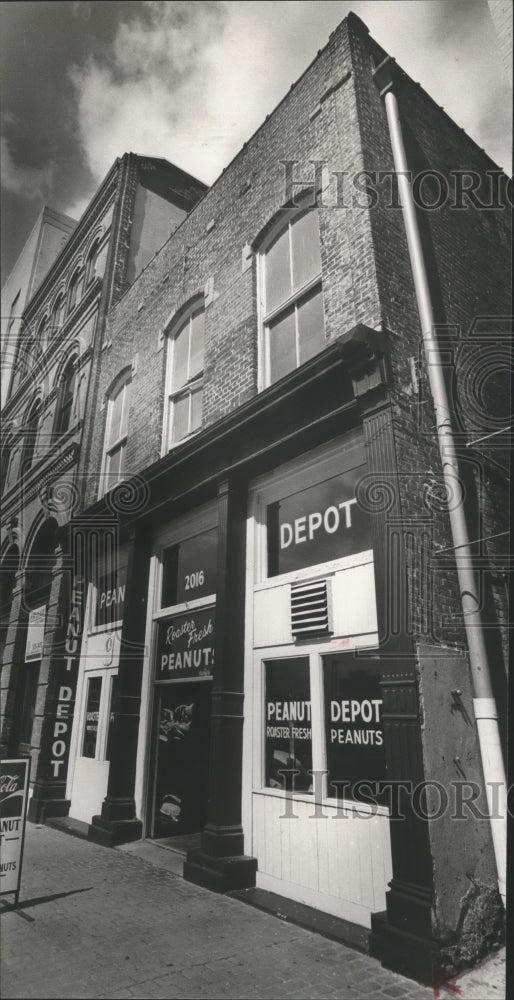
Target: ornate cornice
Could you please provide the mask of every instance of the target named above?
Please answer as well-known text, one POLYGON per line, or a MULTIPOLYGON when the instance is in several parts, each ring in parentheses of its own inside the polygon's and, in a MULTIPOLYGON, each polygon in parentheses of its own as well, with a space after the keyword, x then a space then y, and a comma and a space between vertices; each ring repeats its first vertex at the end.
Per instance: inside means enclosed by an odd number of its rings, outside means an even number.
MULTIPOLYGON (((51 459, 48 455, 43 456, 26 475, 18 480, 13 488, 2 500, 5 517, 12 508, 19 508, 22 502, 25 507, 42 489, 77 462, 80 448, 77 442, 71 442, 64 452, 60 449, 51 459)), ((76 433, 82 423, 75 425, 70 434, 76 433)))

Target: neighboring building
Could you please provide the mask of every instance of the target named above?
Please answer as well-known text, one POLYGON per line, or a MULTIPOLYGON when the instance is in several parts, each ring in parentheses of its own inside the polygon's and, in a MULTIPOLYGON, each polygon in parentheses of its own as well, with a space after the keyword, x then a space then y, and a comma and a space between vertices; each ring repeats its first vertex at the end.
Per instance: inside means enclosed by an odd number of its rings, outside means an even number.
POLYGON ((505 72, 511 86, 512 86, 513 33, 513 6, 511 0, 488 0, 489 10, 493 21, 504 66, 505 72))
POLYGON ((32 786, 31 817, 52 808, 45 800, 54 793, 39 781, 39 757, 44 733, 44 717, 59 692, 54 689, 55 663, 63 649, 59 643, 61 620, 74 597, 69 588, 70 566, 67 527, 71 514, 79 507, 83 488, 77 477, 91 372, 98 363, 95 354, 97 339, 102 343, 105 318, 109 310, 206 190, 204 185, 162 159, 128 154, 117 160, 82 217, 48 269, 49 258, 57 229, 48 230, 55 219, 68 234, 72 225, 45 209, 13 273, 23 292, 23 305, 7 396, 2 413, 2 602, 0 610, 2 669, 2 752, 32 755, 32 786))
POLYGON ((4 283, 1 294, 2 308, 1 331, 2 357, 1 382, 1 401, 5 402, 17 348, 21 317, 26 304, 30 299, 76 226, 76 221, 69 217, 46 206, 42 210, 17 260, 4 283))
POLYGON ((505 472, 509 290, 509 213, 499 203, 480 211, 491 185, 506 182, 490 160, 423 91, 399 70, 351 14, 284 99, 113 307, 95 345, 96 378, 89 395, 80 470, 81 506, 70 527, 76 544, 72 606, 60 627, 69 649, 54 659, 54 696, 45 707, 34 819, 60 813, 89 824, 89 838, 109 846, 143 837, 162 838, 201 832, 201 847, 187 851, 184 877, 221 892, 256 885, 328 913, 388 966, 431 984, 451 965, 473 964, 501 935, 502 910, 489 823, 439 802, 464 780, 482 808, 485 797, 455 559, 404 220, 391 183, 394 163, 383 94, 397 94, 409 162, 427 210, 418 213, 433 306, 452 389, 470 532, 482 581, 483 612, 495 697, 504 707, 507 600, 504 580, 508 499, 505 472), (384 784, 373 802, 360 781, 384 784), (419 793, 390 798, 396 781, 419 793), (475 173, 482 181, 465 197, 475 173), (419 790, 428 781, 428 805, 419 790))

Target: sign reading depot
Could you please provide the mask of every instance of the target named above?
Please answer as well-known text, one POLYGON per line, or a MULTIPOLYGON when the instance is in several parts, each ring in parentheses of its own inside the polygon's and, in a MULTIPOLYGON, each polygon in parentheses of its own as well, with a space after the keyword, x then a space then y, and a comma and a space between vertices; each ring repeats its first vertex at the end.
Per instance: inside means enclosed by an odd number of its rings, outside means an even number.
POLYGON ((268 506, 267 511, 268 543, 268 576, 274 576, 357 553, 371 548, 369 516, 359 505, 356 495, 358 482, 366 471, 366 465, 360 465, 337 476, 298 492, 268 506))
POLYGON ((194 677, 208 677, 212 675, 214 659, 215 612, 213 607, 206 609, 195 610, 163 619, 158 622, 156 666, 156 680, 173 680, 194 677))
POLYGON ((0 893, 19 893, 28 790, 29 760, 25 759, 4 759, 0 766, 0 893))

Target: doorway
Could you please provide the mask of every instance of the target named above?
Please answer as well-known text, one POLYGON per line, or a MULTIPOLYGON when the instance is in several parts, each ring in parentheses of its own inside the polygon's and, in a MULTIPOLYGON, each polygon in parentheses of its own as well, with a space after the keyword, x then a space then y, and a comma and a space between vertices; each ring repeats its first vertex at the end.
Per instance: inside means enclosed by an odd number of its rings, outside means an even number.
POLYGON ((153 768, 153 793, 151 799, 150 836, 157 839, 174 837, 178 845, 181 837, 199 833, 206 823, 208 795, 211 699, 212 684, 210 680, 194 680, 187 682, 169 682, 156 685, 153 768))
POLYGON ((118 668, 92 669, 85 671, 78 700, 80 705, 78 738, 79 742, 74 768, 71 795, 70 816, 87 823, 91 822, 92 816, 100 812, 107 790, 114 716, 113 710, 118 668))

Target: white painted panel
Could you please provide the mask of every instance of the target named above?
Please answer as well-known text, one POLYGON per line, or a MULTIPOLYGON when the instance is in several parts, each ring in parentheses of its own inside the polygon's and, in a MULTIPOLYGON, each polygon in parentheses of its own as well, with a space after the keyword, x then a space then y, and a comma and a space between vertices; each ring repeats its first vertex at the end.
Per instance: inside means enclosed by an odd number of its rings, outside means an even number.
POLYGON ((282 585, 259 591, 255 593, 254 613, 254 645, 258 647, 273 646, 292 642, 290 622, 291 618, 290 609, 290 585, 282 585))
POLYGON ((373 563, 358 566, 336 573, 332 583, 334 634, 339 635, 355 635, 377 631, 377 618, 373 563))
POLYGON ((78 757, 75 765, 74 780, 74 791, 70 808, 70 814, 73 818, 89 824, 93 816, 100 813, 103 801, 107 792, 109 761, 100 761, 83 757, 78 757))
MULTIPOLYGON (((369 635, 377 631, 377 617, 373 562, 341 569, 327 579, 332 595, 333 627, 334 637, 369 635)), ((269 587, 257 590, 254 596, 254 644, 256 648, 285 645, 292 643, 290 595, 291 583, 282 584, 270 583, 269 587)))
POLYGON ((266 879, 276 880, 274 891, 350 920, 357 920, 364 926, 370 926, 370 913, 385 909, 385 894, 388 882, 392 876, 389 828, 389 818, 385 815, 371 816, 352 807, 343 809, 332 805, 323 805, 323 816, 314 815, 313 802, 295 800, 292 806, 293 816, 286 814, 284 797, 255 792, 253 796, 253 839, 252 852, 258 859, 259 885, 264 886, 266 879))

